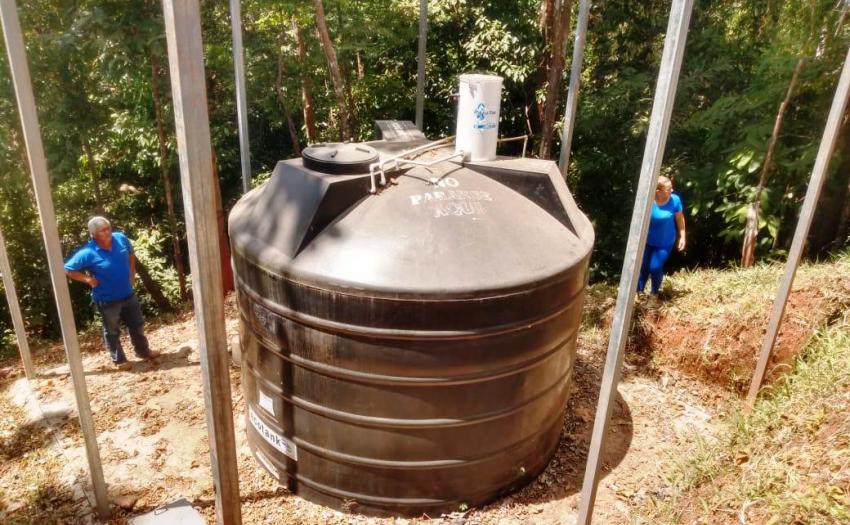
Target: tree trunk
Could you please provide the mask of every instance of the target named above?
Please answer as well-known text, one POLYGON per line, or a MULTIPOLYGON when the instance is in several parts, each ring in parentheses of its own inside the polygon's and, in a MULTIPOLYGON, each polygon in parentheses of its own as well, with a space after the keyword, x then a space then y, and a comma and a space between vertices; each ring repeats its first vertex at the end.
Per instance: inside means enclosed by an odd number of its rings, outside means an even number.
POLYGON ((155 52, 151 51, 149 54, 151 66, 151 86, 157 130, 159 147, 159 165, 165 196, 168 227, 171 235, 173 256, 178 276, 180 300, 185 301, 188 296, 184 263, 178 226, 177 216, 174 205, 172 180, 168 165, 168 151, 161 97, 159 89, 159 70, 158 59, 155 52))
POLYGON ((306 71, 306 46, 299 26, 295 17, 292 17, 292 25, 295 36, 297 47, 299 63, 301 68, 301 88, 304 120, 308 144, 314 143, 317 138, 314 109, 314 104, 312 94, 312 82, 306 71))
POLYGON ((283 47, 282 42, 278 42, 277 67, 277 73, 275 83, 275 90, 284 118, 286 122, 295 155, 301 157, 301 152, 300 143, 296 127, 287 106, 283 90, 283 82, 284 64, 283 47))
POLYGON ((135 267, 138 274, 142 281, 143 285, 160 310, 164 311, 168 311, 172 310, 172 306, 163 293, 161 288, 151 276, 142 262, 137 257, 135 267))
POLYGON ((805 57, 799 57, 795 65, 784 99, 779 107, 758 182, 753 199, 749 204, 747 212, 747 217, 742 246, 741 267, 751 267, 755 261, 755 251, 757 239, 761 195, 768 181, 769 172, 772 167, 774 154, 786 112, 793 96, 800 72, 805 62, 805 57))
POLYGON ((850 107, 844 114, 843 123, 839 132, 837 154, 841 161, 837 169, 826 182, 826 186, 817 207, 808 240, 809 253, 818 256, 842 245, 847 239, 847 230, 850 219, 850 107))
POLYGON ((88 137, 83 137, 83 149, 86 156, 91 177, 95 202, 95 209, 98 214, 103 214, 104 210, 100 177, 98 171, 91 149, 88 139, 88 137))
POLYGON ((845 189, 844 202, 839 218, 838 227, 835 238, 835 242, 836 246, 840 246, 850 241, 850 236, 848 236, 848 230, 850 230, 850 177, 848 177, 847 185, 845 189))
POLYGON ((344 65, 341 68, 341 72, 343 76, 343 82, 346 89, 346 94, 347 106, 349 109, 349 125, 353 131, 353 122, 355 119, 356 111, 357 107, 354 98, 352 90, 353 83, 351 80, 351 68, 344 65))
POLYGON ((571 8, 571 0, 556 0, 553 12, 548 17, 551 21, 551 28, 549 32, 549 55, 546 75, 545 104, 542 114, 540 153, 541 158, 547 159, 551 158, 554 138, 554 128, 557 117, 557 110, 565 63, 570 22, 571 8))
POLYGON ((350 125, 349 109, 347 104, 345 90, 338 63, 336 53, 327 28, 325 13, 322 0, 314 0, 316 24, 319 35, 325 55, 327 60, 336 100, 339 110, 340 129, 343 140, 349 140, 353 137, 350 125))
MULTIPOLYGON (((550 41, 553 27, 553 19, 555 0, 541 0, 538 22, 538 28, 546 45, 544 47, 540 57, 536 57, 535 61, 537 68, 534 81, 536 86, 541 87, 545 86, 548 76, 550 41)), ((530 112, 526 112, 529 129, 529 135, 534 136, 534 130, 539 130, 542 126, 542 122, 546 104, 544 99, 533 96, 533 100, 530 104, 530 112)), ((536 144, 533 148, 540 149, 536 144)))
POLYGON ((218 167, 217 166, 217 155, 214 145, 211 150, 213 174, 213 186, 214 190, 218 232, 219 236, 219 246, 221 270, 223 292, 225 295, 229 292, 235 290, 234 281, 234 275, 231 262, 231 257, 225 224, 226 224, 225 216, 221 194, 221 190, 218 167))

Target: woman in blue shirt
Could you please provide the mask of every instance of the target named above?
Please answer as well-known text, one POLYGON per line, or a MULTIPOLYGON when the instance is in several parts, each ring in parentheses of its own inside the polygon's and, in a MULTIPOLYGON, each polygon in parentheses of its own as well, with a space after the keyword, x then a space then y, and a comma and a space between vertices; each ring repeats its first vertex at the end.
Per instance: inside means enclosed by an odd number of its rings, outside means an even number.
POLYGON ((670 253, 675 245, 679 251, 684 251, 686 243, 685 221, 681 199, 676 195, 672 193, 673 189, 671 180, 664 176, 660 176, 658 182, 653 205, 646 246, 638 282, 638 292, 644 291, 647 278, 651 277, 651 288, 652 294, 658 294, 663 276, 663 267, 670 253))

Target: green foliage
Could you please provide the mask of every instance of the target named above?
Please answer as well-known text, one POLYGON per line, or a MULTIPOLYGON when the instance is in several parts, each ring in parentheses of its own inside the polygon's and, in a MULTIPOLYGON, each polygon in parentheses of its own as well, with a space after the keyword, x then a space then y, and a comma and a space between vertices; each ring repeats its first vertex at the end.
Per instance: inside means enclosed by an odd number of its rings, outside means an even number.
MULTIPOLYGON (((698 0, 695 6, 664 166, 688 208, 689 251, 673 259, 673 265, 722 264, 737 257, 747 202, 753 197, 776 114, 797 58, 808 57, 786 117, 766 191, 761 193, 760 255, 779 255, 787 248, 817 148, 839 69, 850 37, 833 0, 756 2, 698 0)), ((33 0, 19 5, 42 127, 60 233, 66 254, 85 240, 84 220, 101 210, 134 239, 142 259, 171 298, 175 297, 174 257, 165 203, 153 93, 155 68, 165 116, 166 170, 172 175, 178 216, 182 214, 173 118, 161 6, 158 0, 33 0)), ((595 223, 598 241, 592 268, 593 280, 614 279, 620 271, 670 2, 612 0, 592 5, 583 72, 579 112, 568 181, 580 205, 595 223)), ((505 76, 500 132, 504 137, 532 133, 531 152, 539 136, 547 47, 540 20, 541 1, 429 0, 425 133, 435 138, 454 134, 457 75, 468 72, 490 72, 505 76)), ((294 155, 283 109, 289 110, 303 147, 306 141, 301 82, 311 85, 319 142, 339 139, 339 119, 325 58, 316 35, 312 3, 293 0, 243 0, 242 5, 252 169, 257 180, 268 176, 278 161, 294 155), (303 61, 299 58, 291 21, 299 24, 308 53, 303 61), (275 90, 280 62, 282 103, 275 90)), ((419 2, 415 0, 326 0, 324 4, 358 140, 374 138, 374 119, 414 119, 419 2)), ((0 215, 29 329, 54 336, 58 327, 6 60, 0 60, 0 215)), ((225 209, 242 194, 228 3, 202 2, 209 117, 225 209)), ((840 193, 850 170, 850 148, 846 128, 827 187, 840 193)), ((81 327, 93 317, 87 289, 72 283, 72 297, 81 327)), ((499 151, 517 154, 516 142, 499 151)))
MULTIPOLYGON (((177 271, 168 259, 167 254, 170 247, 170 242, 167 232, 155 227, 137 232, 133 241, 134 250, 137 258, 142 262, 152 277, 161 287, 164 294, 171 304, 177 304, 180 299, 179 281, 177 271)), ((147 293, 142 293, 140 296, 144 307, 149 311, 155 311, 155 305, 147 293)), ((186 285, 191 287, 191 281, 186 285)))

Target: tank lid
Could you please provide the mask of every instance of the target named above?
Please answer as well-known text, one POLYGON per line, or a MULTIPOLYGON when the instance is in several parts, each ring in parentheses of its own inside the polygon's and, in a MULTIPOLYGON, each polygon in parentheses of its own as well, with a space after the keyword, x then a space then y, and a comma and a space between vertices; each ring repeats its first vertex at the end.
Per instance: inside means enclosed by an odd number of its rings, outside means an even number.
POLYGON ((325 143, 309 146, 302 151, 303 162, 305 167, 318 172, 330 174, 353 174, 368 173, 370 164, 378 161, 379 155, 375 149, 367 145, 358 143, 325 143))

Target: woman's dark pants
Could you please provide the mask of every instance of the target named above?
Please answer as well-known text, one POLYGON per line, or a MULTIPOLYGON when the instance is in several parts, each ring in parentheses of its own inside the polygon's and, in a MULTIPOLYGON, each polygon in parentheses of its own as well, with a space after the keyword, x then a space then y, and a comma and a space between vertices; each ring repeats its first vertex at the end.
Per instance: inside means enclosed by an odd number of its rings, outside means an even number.
POLYGON ((110 353, 113 362, 120 363, 127 361, 120 340, 120 325, 122 321, 127 326, 130 338, 136 355, 142 358, 148 357, 150 353, 149 345, 144 333, 143 326, 144 322, 138 297, 134 294, 124 300, 95 303, 102 317, 103 323, 103 335, 104 341, 110 353))

